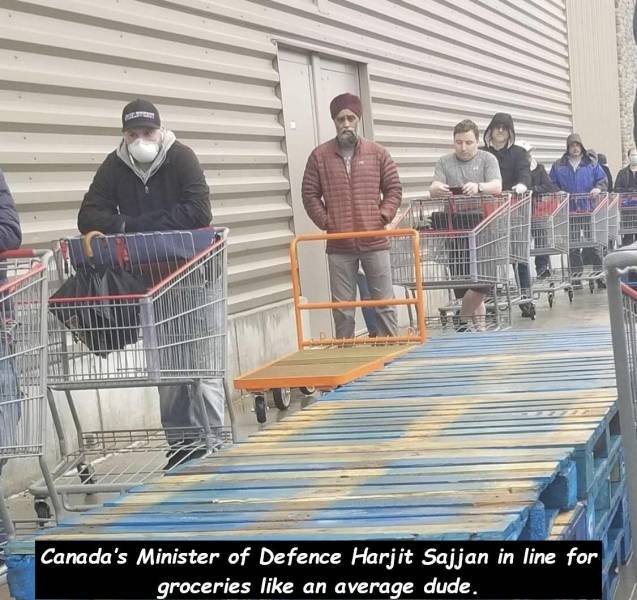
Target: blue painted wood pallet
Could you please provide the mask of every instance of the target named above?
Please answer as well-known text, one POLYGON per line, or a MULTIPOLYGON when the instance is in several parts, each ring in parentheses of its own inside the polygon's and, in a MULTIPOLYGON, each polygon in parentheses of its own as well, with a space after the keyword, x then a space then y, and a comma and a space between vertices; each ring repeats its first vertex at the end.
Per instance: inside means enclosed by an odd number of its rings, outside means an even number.
POLYGON ((553 523, 549 536, 549 540, 578 541, 583 541, 589 539, 587 532, 586 521, 586 504, 583 502, 578 502, 572 510, 557 514, 553 523))
POLYGON ((603 540, 609 527, 614 514, 625 493, 625 469, 623 452, 620 448, 611 455, 598 479, 586 498, 587 514, 587 529, 588 539, 603 540))
POLYGON ((603 565, 602 570, 603 592, 603 600, 612 600, 619 581, 619 568, 629 560, 632 549, 628 519, 628 501, 625 489, 623 489, 621 497, 609 519, 608 526, 602 538, 603 548, 603 565))
MULTIPOLYGON (((303 539, 546 539, 559 513, 575 509, 578 495, 590 491, 605 469, 615 443, 611 434, 615 401, 607 331, 595 330, 582 332, 473 334, 433 340, 386 367, 385 371, 342 387, 320 401, 219 454, 190 463, 173 474, 136 489, 89 512, 71 517, 45 535, 65 539, 303 539)), ((12 543, 9 564, 28 569, 33 539, 12 543)))

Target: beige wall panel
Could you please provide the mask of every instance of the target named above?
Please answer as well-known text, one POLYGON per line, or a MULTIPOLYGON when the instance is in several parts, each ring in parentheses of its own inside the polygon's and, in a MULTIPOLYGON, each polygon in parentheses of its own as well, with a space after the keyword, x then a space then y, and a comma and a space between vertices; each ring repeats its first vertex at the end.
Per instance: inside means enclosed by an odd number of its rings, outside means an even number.
POLYGON ((567 0, 567 7, 572 86, 573 90, 573 117, 574 129, 581 134, 585 145, 606 154, 612 172, 616 172, 622 165, 618 70, 614 0, 590 0, 586 2, 575 0, 567 0))
POLYGON ((74 233, 76 211, 98 165, 119 142, 121 107, 132 97, 145 96, 158 104, 165 124, 197 152, 211 187, 215 222, 231 226, 230 251, 231 311, 261 306, 290 296, 288 245, 293 232, 276 60, 276 39, 368 65, 374 136, 389 148, 399 164, 407 198, 420 196, 428 188, 436 158, 450 147, 451 127, 462 118, 471 117, 483 128, 494 111, 505 110, 514 116, 519 135, 537 144, 536 155, 546 163, 558 156, 571 126, 571 96, 565 10, 563 0, 319 0, 73 0, 0 0, 0 163, 15 194, 28 242, 41 244, 56 236, 74 233))

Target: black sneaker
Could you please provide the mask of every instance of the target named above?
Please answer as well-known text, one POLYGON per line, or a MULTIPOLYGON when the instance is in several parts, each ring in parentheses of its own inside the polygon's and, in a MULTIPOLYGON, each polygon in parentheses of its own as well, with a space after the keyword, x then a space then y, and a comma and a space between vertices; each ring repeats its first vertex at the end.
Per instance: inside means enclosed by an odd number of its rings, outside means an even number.
POLYGON ((171 454, 168 461, 164 467, 164 471, 168 471, 178 466, 180 466, 192 460, 205 456, 206 452, 206 448, 200 448, 198 449, 180 449, 171 454))

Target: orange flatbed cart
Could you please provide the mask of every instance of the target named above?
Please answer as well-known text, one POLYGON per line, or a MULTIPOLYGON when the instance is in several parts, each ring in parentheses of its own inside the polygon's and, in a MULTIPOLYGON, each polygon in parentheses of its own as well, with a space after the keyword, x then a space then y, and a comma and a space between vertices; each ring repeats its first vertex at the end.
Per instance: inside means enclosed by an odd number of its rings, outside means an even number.
POLYGON ((313 394, 317 389, 324 390, 332 389, 379 369, 417 344, 423 343, 426 339, 418 231, 411 229, 392 229, 388 230, 350 233, 303 235, 295 237, 290 246, 290 254, 298 350, 258 368, 243 374, 233 380, 235 389, 254 393, 256 419, 262 424, 267 418, 266 392, 272 391, 275 404, 281 411, 287 409, 290 402, 290 388, 297 388, 307 395, 313 394), (297 247, 299 243, 335 239, 362 238, 366 237, 391 237, 393 243, 410 243, 414 256, 416 291, 415 297, 402 299, 360 300, 345 302, 302 303, 300 284, 297 247), (392 337, 320 338, 304 340, 301 311, 354 307, 375 307, 389 305, 416 305, 418 331, 392 337))

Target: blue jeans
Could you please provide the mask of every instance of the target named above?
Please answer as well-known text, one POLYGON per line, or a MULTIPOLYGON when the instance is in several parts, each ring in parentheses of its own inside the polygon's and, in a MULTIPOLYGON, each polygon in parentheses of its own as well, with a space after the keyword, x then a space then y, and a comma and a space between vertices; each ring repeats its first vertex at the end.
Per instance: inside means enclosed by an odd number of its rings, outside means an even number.
POLYGON ((550 269, 550 255, 535 255, 535 264, 536 272, 538 276, 545 271, 550 269))
POLYGON ((520 289, 521 294, 526 295, 530 294, 531 285, 529 269, 529 265, 526 263, 516 263, 515 268, 517 272, 520 289))
MULTIPOLYGON (((362 310, 363 316, 369 336, 374 338, 377 334, 377 316, 375 308, 371 307, 363 307, 362 310)), ((366 275, 363 273, 359 272, 357 276, 357 282, 360 298, 362 300, 370 300, 372 299, 366 275)))

